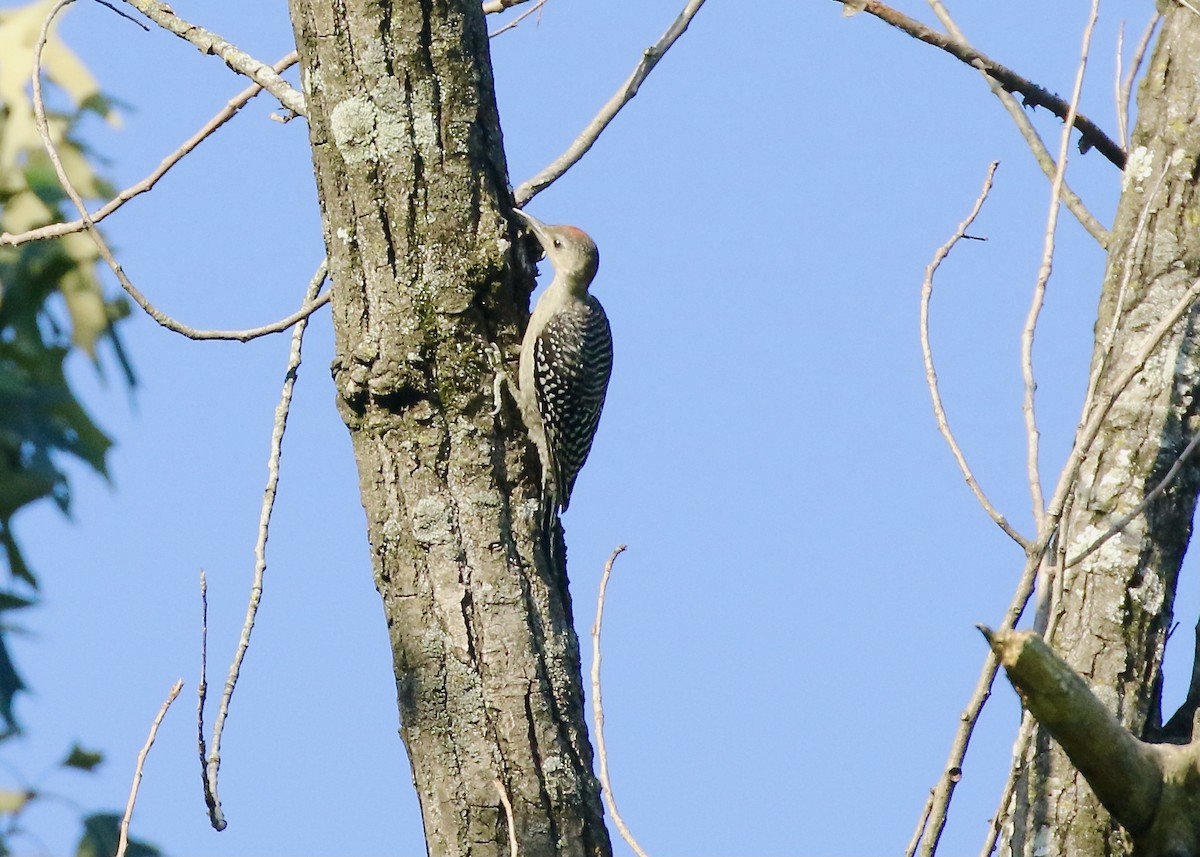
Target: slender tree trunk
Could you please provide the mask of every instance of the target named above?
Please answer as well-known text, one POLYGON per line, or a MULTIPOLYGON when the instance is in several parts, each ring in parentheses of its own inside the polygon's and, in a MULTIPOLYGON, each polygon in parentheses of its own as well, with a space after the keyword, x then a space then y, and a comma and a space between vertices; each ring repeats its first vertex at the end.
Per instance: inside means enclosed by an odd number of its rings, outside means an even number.
MULTIPOLYGON (((1139 94, 1139 113, 1110 247, 1097 324, 1092 371, 1100 371, 1099 391, 1107 390, 1132 361, 1154 325, 1169 314, 1200 273, 1200 15, 1172 3, 1139 94)), ((1090 682, 1102 700, 1134 734, 1154 738, 1158 726, 1160 669, 1179 569, 1189 539, 1200 471, 1190 462, 1171 487, 1122 532, 1081 563, 1061 574, 1062 601, 1052 617, 1051 646, 1090 682)), ((1077 486, 1059 531, 1060 557, 1079 554, 1120 517, 1135 508, 1162 478, 1200 428, 1195 392, 1200 381, 1200 316, 1194 308, 1177 325, 1120 397, 1085 460, 1077 486)), ((1001 854, 1102 855, 1130 853, 1129 838, 1113 824, 1078 772, 1049 738, 1039 731, 1028 754, 1014 800, 1001 854)))
POLYGON ((401 727, 423 816, 429 854, 443 856, 508 854, 507 823, 494 782, 500 780, 512 798, 521 856, 610 854, 584 718, 579 655, 563 573, 551 568, 540 527, 537 458, 511 401, 494 417, 488 342, 500 342, 514 377, 517 346, 534 274, 505 214, 511 203, 483 17, 478 0, 290 0, 310 118, 310 136, 332 278, 336 355, 333 366, 339 408, 352 435, 377 584, 382 597, 393 651, 401 727))

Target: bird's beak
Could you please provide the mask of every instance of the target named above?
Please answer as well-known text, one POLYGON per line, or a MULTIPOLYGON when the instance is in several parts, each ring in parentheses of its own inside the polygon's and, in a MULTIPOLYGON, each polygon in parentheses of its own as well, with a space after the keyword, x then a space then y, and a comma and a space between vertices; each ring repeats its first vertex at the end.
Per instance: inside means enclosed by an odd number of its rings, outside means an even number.
POLYGON ((536 218, 520 209, 514 208, 513 211, 527 226, 544 250, 551 243, 547 237, 546 231, 547 225, 536 218))

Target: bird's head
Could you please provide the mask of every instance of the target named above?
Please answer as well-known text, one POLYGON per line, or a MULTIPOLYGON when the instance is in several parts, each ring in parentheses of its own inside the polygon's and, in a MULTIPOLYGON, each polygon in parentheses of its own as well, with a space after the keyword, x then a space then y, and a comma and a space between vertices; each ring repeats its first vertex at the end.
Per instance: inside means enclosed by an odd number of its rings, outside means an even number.
POLYGON ((586 233, 576 227, 568 225, 548 225, 519 209, 514 209, 515 214, 527 225, 542 247, 546 256, 554 266, 558 276, 566 279, 568 283, 582 291, 587 289, 598 270, 599 258, 597 245, 586 233))

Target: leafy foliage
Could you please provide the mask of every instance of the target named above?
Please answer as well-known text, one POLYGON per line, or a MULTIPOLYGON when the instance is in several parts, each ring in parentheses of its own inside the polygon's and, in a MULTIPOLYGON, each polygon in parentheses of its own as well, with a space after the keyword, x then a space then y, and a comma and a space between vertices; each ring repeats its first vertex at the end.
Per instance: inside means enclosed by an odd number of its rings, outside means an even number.
MULTIPOLYGON (((128 384, 134 378, 113 326, 130 312, 124 297, 106 299, 96 271, 98 255, 88 236, 76 233, 53 239, 0 247, 0 542, 14 588, 0 600, 0 738, 21 729, 13 710, 13 697, 25 687, 6 646, 10 612, 35 602, 38 579, 21 550, 11 523, 17 512, 40 500, 50 499, 67 515, 70 510, 70 483, 62 465, 65 457, 84 462, 101 476, 107 476, 106 455, 112 443, 75 397, 64 370, 71 353, 81 351, 99 368, 95 349, 101 338, 111 341, 128 384)), ((25 69, 32 66, 32 47, 50 4, 42 0, 0 14, 0 126, 0 231, 17 234, 68 218, 67 201, 34 128, 25 69)), ((44 52, 45 70, 71 108, 50 116, 50 132, 72 179, 87 196, 107 196, 113 189, 92 171, 86 148, 71 135, 81 117, 90 111, 114 121, 115 113, 81 63, 54 36, 44 52)))
MULTIPOLYGON (((93 420, 72 391, 65 368, 72 355, 80 352, 102 371, 96 348, 101 341, 108 341, 128 386, 136 383, 114 325, 131 313, 124 296, 106 297, 97 273, 98 252, 86 234, 76 233, 53 239, 0 246, 0 550, 9 569, 10 587, 0 590, 0 742, 22 731, 14 710, 14 698, 26 687, 9 653, 12 614, 37 603, 40 580, 22 553, 11 523, 17 512, 41 500, 50 500, 65 514, 70 514, 71 490, 64 462, 75 459, 107 479, 107 454, 113 442, 93 420)), ((0 214, 0 233, 17 234, 73 218, 74 213, 36 133, 28 88, 33 46, 53 0, 41 0, 0 13, 0 214)), ((43 55, 45 74, 56 87, 55 96, 68 107, 49 116, 50 132, 70 179, 86 198, 110 197, 114 190, 92 170, 93 155, 72 135, 82 117, 90 112, 115 123, 117 115, 83 65, 52 32, 43 55)), ((80 857, 107 857, 117 850, 121 816, 102 812, 84 817, 76 854, 80 857)), ((25 786, 0 790, 0 856, 10 853, 9 840, 21 834, 21 813, 32 802, 51 794, 25 786)), ((101 753, 74 744, 56 770, 92 772, 104 761, 101 753)), ((131 839, 126 854, 130 857, 157 857, 158 849, 131 839)))
MULTIPOLYGON (((119 840, 120 816, 113 814, 94 814, 84 818, 84 832, 76 848, 76 857, 109 857, 117 852, 119 840)), ((145 842, 130 837, 125 857, 160 857, 161 852, 153 846, 145 842)))

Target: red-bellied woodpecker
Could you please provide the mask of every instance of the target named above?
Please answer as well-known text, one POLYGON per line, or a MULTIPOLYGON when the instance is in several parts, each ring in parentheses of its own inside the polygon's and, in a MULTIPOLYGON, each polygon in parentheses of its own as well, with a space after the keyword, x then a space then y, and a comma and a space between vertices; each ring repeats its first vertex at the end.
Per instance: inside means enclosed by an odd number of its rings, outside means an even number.
POLYGON ((521 344, 517 398, 524 419, 541 457, 547 512, 566 510, 576 478, 589 454, 602 411, 612 367, 612 340, 608 320, 600 303, 587 291, 598 269, 599 257, 596 245, 588 235, 574 226, 545 224, 522 211, 515 210, 540 243, 556 274, 536 303, 521 344))

